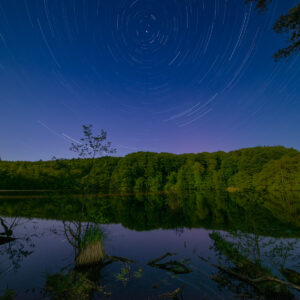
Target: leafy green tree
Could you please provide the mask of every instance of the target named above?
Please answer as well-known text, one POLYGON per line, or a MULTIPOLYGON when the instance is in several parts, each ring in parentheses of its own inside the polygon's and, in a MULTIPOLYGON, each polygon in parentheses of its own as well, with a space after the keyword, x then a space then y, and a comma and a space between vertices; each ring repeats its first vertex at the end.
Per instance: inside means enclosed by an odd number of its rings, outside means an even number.
MULTIPOLYGON (((282 58, 288 57, 295 53, 300 51, 300 3, 299 3, 293 7, 285 14, 280 16, 280 17, 273 26, 273 30, 277 33, 285 33, 288 37, 288 41, 289 45, 288 46, 277 51, 272 57, 277 61, 282 58)), ((246 0, 246 3, 251 2, 256 2, 256 8, 261 12, 267 9, 268 3, 272 3, 272 0, 246 0)))
POLYGON ((274 55, 275 60, 279 60, 280 58, 287 57, 296 52, 300 52, 300 2, 298 5, 290 9, 286 15, 282 15, 279 19, 274 25, 273 29, 278 33, 286 33, 288 36, 289 44, 286 48, 281 49, 276 53, 274 55))

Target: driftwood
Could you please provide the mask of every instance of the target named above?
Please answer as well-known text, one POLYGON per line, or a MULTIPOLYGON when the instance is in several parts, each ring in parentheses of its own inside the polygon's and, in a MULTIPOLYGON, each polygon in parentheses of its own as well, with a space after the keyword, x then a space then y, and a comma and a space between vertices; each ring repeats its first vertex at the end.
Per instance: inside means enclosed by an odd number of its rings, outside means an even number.
POLYGON ((9 237, 0 236, 0 245, 1 245, 11 242, 15 240, 15 238, 9 237))
POLYGON ((184 283, 181 287, 176 289, 172 292, 165 293, 161 295, 160 296, 160 297, 167 298, 175 299, 179 299, 179 295, 181 300, 182 298, 183 300, 183 290, 185 286, 185 285, 184 283))
POLYGON ((171 253, 167 252, 166 254, 160 257, 149 262, 148 261, 148 265, 157 268, 162 269, 173 272, 175 274, 183 274, 190 273, 191 271, 188 267, 181 263, 175 260, 168 261, 164 263, 157 263, 161 261, 166 257, 175 255, 178 253, 171 253))
POLYGON ((106 255, 106 259, 103 263, 103 267, 108 265, 114 262, 119 261, 126 263, 137 263, 136 261, 123 257, 116 256, 112 256, 106 255))
POLYGON ((155 264, 160 261, 169 256, 173 256, 178 254, 177 253, 173 253, 167 252, 167 253, 160 257, 149 262, 148 261, 148 265, 152 265, 155 264))
POLYGON ((127 263, 136 263, 136 261, 123 257, 115 256, 107 256, 108 258, 113 260, 114 261, 119 261, 127 263))
POLYGON ((210 265, 215 267, 224 272, 250 284, 254 286, 258 283, 269 281, 278 283, 297 290, 300 291, 300 285, 297 285, 287 281, 284 281, 272 276, 268 276, 268 275, 253 279, 249 277, 238 272, 233 271, 231 268, 229 268, 219 265, 211 263, 210 264, 210 265))
POLYGON ((220 265, 211 263, 207 261, 201 257, 199 257, 214 267, 218 268, 221 271, 233 276, 234 277, 251 285, 255 288, 261 292, 265 294, 276 295, 281 295, 281 298, 288 299, 292 298, 292 294, 290 292, 287 288, 292 288, 300 292, 300 287, 299 283, 282 280, 272 275, 259 264, 253 263, 247 256, 243 256, 234 246, 231 242, 226 241, 221 235, 216 233, 213 233, 209 236, 214 240, 216 249, 228 259, 234 263, 235 267, 227 267, 220 265))
MULTIPOLYGON (((0 216, 0 222, 5 231, 6 232, 0 233, 2 235, 6 235, 7 237, 11 237, 11 236, 13 233, 12 228, 15 222, 15 221, 12 223, 10 227, 7 226, 2 218, 0 216)), ((15 219, 16 221, 16 218, 15 219)))

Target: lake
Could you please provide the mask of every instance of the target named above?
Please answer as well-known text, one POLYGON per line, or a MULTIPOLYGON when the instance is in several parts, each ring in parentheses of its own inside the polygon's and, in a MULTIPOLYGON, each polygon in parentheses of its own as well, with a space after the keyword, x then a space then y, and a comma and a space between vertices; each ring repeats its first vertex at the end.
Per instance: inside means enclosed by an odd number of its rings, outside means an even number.
POLYGON ((232 194, 220 191, 208 191, 203 193, 181 194, 116 195, 111 196, 91 195, 60 195, 53 193, 33 194, 24 192, 0 193, 0 251, 1 255, 0 272, 0 285, 1 295, 13 294, 12 299, 191 299, 300 299, 299 287, 300 281, 300 194, 288 192, 277 194, 238 193, 232 194))

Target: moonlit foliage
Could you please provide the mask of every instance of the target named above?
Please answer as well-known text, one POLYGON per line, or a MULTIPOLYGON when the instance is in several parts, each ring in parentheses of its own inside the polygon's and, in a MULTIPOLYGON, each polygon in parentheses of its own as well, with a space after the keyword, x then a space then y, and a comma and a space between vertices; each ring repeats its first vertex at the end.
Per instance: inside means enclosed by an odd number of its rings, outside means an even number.
MULTIPOLYGON (((246 4, 240 0, 163 0, 55 1, 45 0, 41 1, 17 0, 0 3, 0 46, 2 57, 0 68, 6 78, 0 86, 4 88, 3 100, 6 111, 14 102, 16 107, 20 107, 21 95, 26 95, 30 120, 42 129, 60 136, 62 141, 66 135, 75 137, 71 125, 100 119, 94 112, 99 112, 107 124, 108 117, 120 126, 115 134, 120 143, 129 145, 118 145, 123 149, 159 150, 157 144, 153 147, 140 139, 155 139, 152 132, 154 122, 166 132, 171 130, 174 135, 185 130, 194 134, 195 128, 215 128, 214 134, 219 142, 264 112, 265 108, 273 102, 273 95, 282 95, 275 103, 293 103, 299 92, 297 85, 298 66, 297 57, 287 62, 274 63, 271 59, 278 38, 271 35, 271 28, 279 13, 287 8, 284 4, 273 4, 264 16, 258 16, 253 3, 246 4), (120 128, 124 128, 137 137, 138 142, 118 138, 125 135, 120 128), (136 134, 130 121, 140 124, 141 132, 136 134), (66 125, 57 125, 54 121, 59 115, 61 124, 67 117, 66 125), (11 83, 14 78, 20 88, 15 90, 11 83), (222 116, 223 127, 214 124, 222 116), (269 48, 270 41, 275 45, 269 48)), ((105 127, 103 123, 99 121, 99 127, 105 127)), ((28 146, 28 140, 21 143, 28 146)), ((109 128, 117 127, 109 123, 109 128)))

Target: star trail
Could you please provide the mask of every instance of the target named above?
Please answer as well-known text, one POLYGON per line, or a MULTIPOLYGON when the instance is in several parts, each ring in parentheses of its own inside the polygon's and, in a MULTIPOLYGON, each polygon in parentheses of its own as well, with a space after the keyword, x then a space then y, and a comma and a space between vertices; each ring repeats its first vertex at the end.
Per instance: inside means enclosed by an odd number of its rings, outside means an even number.
POLYGON ((107 1, 61 0, 14 0, 0 2, 0 156, 4 159, 23 160, 49 159, 53 156, 60 157, 71 157, 68 147, 70 140, 78 140, 81 134, 81 125, 93 123, 95 128, 107 130, 109 138, 118 150, 117 155, 138 151, 150 151, 179 153, 226 150, 261 145, 282 145, 299 149, 300 109, 300 61, 297 55, 275 63, 272 54, 285 43, 284 36, 277 35, 271 30, 275 20, 299 1, 274 1, 263 15, 255 11, 255 4, 237 0, 114 0, 107 1))

